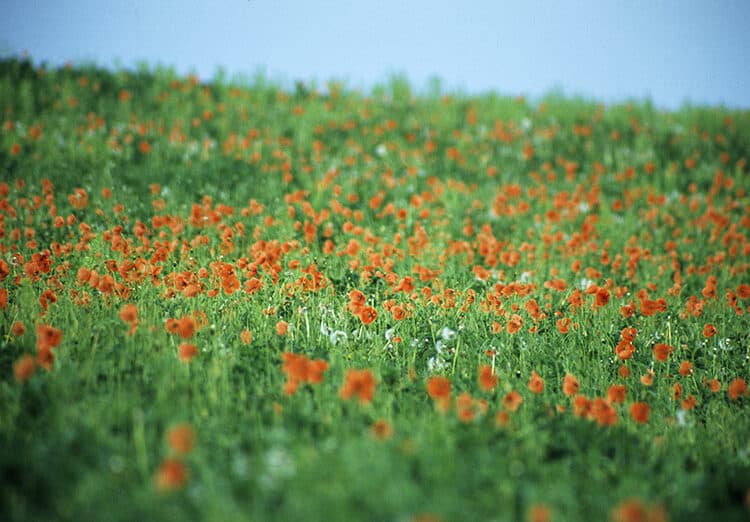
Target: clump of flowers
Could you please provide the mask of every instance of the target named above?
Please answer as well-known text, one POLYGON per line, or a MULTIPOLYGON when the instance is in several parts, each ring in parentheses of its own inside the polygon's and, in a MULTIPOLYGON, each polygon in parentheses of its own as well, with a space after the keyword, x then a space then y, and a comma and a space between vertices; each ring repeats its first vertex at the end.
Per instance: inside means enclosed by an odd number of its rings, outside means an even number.
POLYGON ((290 352, 286 352, 281 355, 283 360, 281 370, 288 377, 283 389, 285 395, 291 395, 295 394, 300 384, 320 384, 323 380, 323 375, 328 368, 328 364, 325 360, 319 359, 315 360, 301 354, 295 354, 290 352))

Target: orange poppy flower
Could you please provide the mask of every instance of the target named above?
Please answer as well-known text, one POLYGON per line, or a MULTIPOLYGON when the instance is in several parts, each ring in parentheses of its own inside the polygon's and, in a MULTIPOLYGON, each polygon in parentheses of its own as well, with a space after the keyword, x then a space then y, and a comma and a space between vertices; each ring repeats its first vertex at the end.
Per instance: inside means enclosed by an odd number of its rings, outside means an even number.
POLYGON ((299 355, 289 352, 285 352, 281 354, 283 360, 281 370, 291 378, 304 381, 306 379, 307 371, 307 357, 303 355, 299 355))
POLYGON ((195 344, 184 343, 179 345, 178 352, 178 356, 181 361, 186 363, 190 362, 193 358, 199 354, 199 351, 195 344))
POLYGON ((240 339, 243 344, 248 345, 252 342, 253 338, 252 332, 248 329, 244 329, 240 334, 240 339))
POLYGON ((71 205, 77 210, 81 210, 87 207, 89 199, 86 191, 81 188, 74 189, 74 193, 69 195, 68 199, 71 205))
POLYGON ((403 292, 408 294, 413 291, 415 287, 414 285, 414 281, 413 277, 409 276, 405 276, 399 281, 398 285, 394 288, 394 292, 403 292))
POLYGON ((244 291, 249 294, 253 294, 261 290, 263 286, 262 282, 258 277, 253 277, 246 280, 243 286, 244 291))
POLYGON ((168 332, 176 335, 179 323, 178 319, 170 318, 166 320, 165 324, 165 328, 168 332))
POLYGON ((283 336, 287 334, 289 327, 288 323, 285 321, 281 320, 276 323, 275 327, 276 331, 276 332, 279 336, 283 336))
POLYGON ((481 365, 479 371, 479 378, 478 378, 480 387, 485 391, 489 392, 493 390, 496 386, 498 382, 498 376, 494 372, 491 366, 487 365, 481 365))
POLYGON ((138 314, 137 307, 133 304, 127 304, 122 307, 119 315, 122 320, 130 325, 130 328, 128 334, 132 336, 135 332, 138 325, 138 314))
POLYGON ((594 307, 603 307, 609 302, 610 298, 610 292, 605 288, 600 288, 595 292, 595 296, 594 307))
POLYGON ((290 396, 295 394, 299 386, 300 381, 296 379, 290 378, 284 383, 283 390, 283 394, 290 396))
POLYGON ((521 316, 517 314, 513 314, 510 319, 510 320, 506 326, 506 331, 510 334, 514 334, 518 332, 521 328, 523 324, 523 320, 521 316))
POLYGON ((688 411, 693 409, 697 403, 696 399, 693 395, 689 395, 687 398, 682 400, 681 403, 681 408, 688 411))
POLYGON ((608 388, 607 395, 607 399, 611 402, 615 404, 622 404, 625 400, 627 391, 627 387, 624 385, 613 385, 608 388))
POLYGON ((61 343, 62 337, 62 331, 49 325, 41 324, 37 327, 37 349, 50 348, 55 348, 61 343))
POLYGON ((592 402, 590 411, 590 415, 594 418, 599 426, 611 426, 617 424, 619 416, 616 409, 607 401, 600 397, 596 397, 592 402))
POLYGON ((630 342, 623 339, 618 342, 615 348, 615 352, 617 356, 620 360, 625 360, 630 359, 635 351, 635 346, 630 342))
POLYGON ((569 332, 569 328, 571 323, 571 319, 567 317, 557 319, 556 323, 556 327, 561 334, 566 334, 569 332))
POLYGON ((661 298, 656 300, 647 299, 641 300, 641 314, 645 316, 650 316, 655 314, 658 312, 664 312, 667 308, 667 303, 665 299, 661 298))
POLYGON ((631 405, 630 410, 630 414, 633 419, 634 420, 639 423, 647 423, 649 419, 650 413, 650 407, 647 403, 643 402, 636 402, 631 405))
POLYGON ((443 412, 447 412, 450 407, 451 399, 451 390, 452 384, 448 378, 441 376, 433 376, 427 381, 426 385, 427 393, 435 402, 438 408, 443 412))
POLYGON ((471 396, 468 392, 463 392, 458 397, 456 401, 456 412, 458 417, 461 422, 470 422, 474 420, 477 414, 478 404, 471 396))
POLYGON ((629 499, 619 504, 612 510, 610 518, 614 522, 648 522, 665 521, 669 519, 665 512, 663 507, 659 506, 648 507, 638 499, 629 499))
POLYGON ((681 362, 680 366, 678 371, 681 376, 687 376, 693 373, 693 367, 691 362, 686 360, 681 362))
POLYGON ((448 378, 441 376, 433 376, 427 381, 426 388, 429 396, 433 399, 444 399, 450 396, 452 384, 448 378))
POLYGON ((664 362, 668 359, 674 348, 666 344, 662 343, 657 343, 653 348, 653 353, 656 360, 660 362, 664 362))
POLYGON ((363 306, 365 306, 366 296, 360 291, 355 289, 350 291, 349 296, 349 300, 348 307, 354 314, 358 314, 363 306))
POLYGON ((53 353, 51 348, 47 346, 43 346, 38 348, 36 359, 36 362, 38 366, 48 371, 52 371, 52 366, 54 363, 55 357, 53 353))
POLYGON ((26 354, 17 359, 14 365, 14 375, 17 382, 26 382, 36 371, 36 363, 34 358, 30 354, 26 354))
POLYGON ((716 327, 711 323, 708 323, 704 325, 702 332, 703 336, 707 338, 714 337, 712 336, 716 335, 717 331, 716 327))
POLYGON ((406 316, 406 311, 403 307, 399 305, 394 305, 396 306, 391 307, 390 311, 394 319, 394 320, 399 321, 403 320, 406 316))
POLYGON ((178 335, 184 339, 188 339, 193 336, 197 326, 194 318, 190 316, 186 316, 180 319, 175 319, 171 318, 166 321, 165 326, 168 332, 178 335))
POLYGON ((566 374, 563 381, 563 391, 565 395, 570 396, 575 395, 578 391, 580 386, 578 381, 576 377, 571 374, 566 374))
POLYGON ((138 311, 136 305, 132 304, 126 304, 122 307, 120 311, 119 316, 121 320, 127 323, 132 323, 138 320, 138 311))
POLYGON ((390 438, 393 433, 393 429, 390 423, 389 423, 384 419, 377 419, 371 427, 372 436, 378 440, 385 440, 390 438))
POLYGON ((528 522, 549 522, 552 520, 551 515, 551 511, 549 507, 540 504, 536 504, 531 506, 528 511, 527 516, 528 522))
POLYGON ((731 400, 736 400, 743 396, 748 396, 748 388, 745 380, 738 377, 731 381, 728 386, 727 391, 728 395, 731 400))
POLYGON ((24 323, 21 321, 15 321, 12 326, 11 329, 11 334, 16 337, 20 337, 21 336, 26 332, 26 328, 24 323))
POLYGON ((166 439, 171 449, 178 455, 185 455, 190 453, 195 445, 196 437, 195 431, 189 424, 180 424, 171 428, 167 434, 166 439))
POLYGON ((637 334, 637 330, 633 327, 625 327, 621 332, 620 337, 623 341, 630 342, 634 341, 637 334))
POLYGON ((318 384, 322 382, 323 378, 323 374, 328 368, 328 364, 325 360, 319 359, 317 360, 310 360, 307 365, 307 370, 306 381, 311 384, 318 384))
POLYGON ((376 386, 376 382, 372 372, 368 369, 349 369, 346 374, 344 383, 340 390, 340 397, 345 400, 348 400, 355 397, 359 400, 360 404, 368 404, 372 402, 376 386))
POLYGON ((188 339, 192 337, 197 328, 196 321, 190 316, 185 316, 178 321, 177 330, 177 335, 184 339, 188 339))
POLYGON ((544 380, 535 372, 537 371, 532 371, 528 384, 529 390, 536 394, 541 394, 544 389, 544 380))
POLYGON ((588 417, 591 409, 592 403, 586 396, 579 394, 574 397, 573 402, 573 414, 577 417, 582 417, 580 418, 588 417))
POLYGON ((522 403, 523 399, 517 391, 513 390, 504 396, 502 400, 502 404, 505 410, 509 412, 516 412, 522 403))
POLYGON ((369 306, 365 306, 360 309, 358 315, 363 324, 367 325, 373 322, 377 317, 377 310, 369 306))
POLYGON ((92 274, 91 270, 86 267, 80 267, 77 272, 76 282, 81 285, 88 283, 90 279, 92 274))
POLYGON ((187 468, 181 461, 174 459, 166 459, 161 464, 155 478, 155 483, 156 489, 162 492, 169 492, 183 487, 187 482, 189 478, 189 473, 187 468))
POLYGON ((633 302, 628 303, 628 304, 621 306, 620 311, 621 316, 625 319, 634 316, 636 311, 635 306, 633 302))

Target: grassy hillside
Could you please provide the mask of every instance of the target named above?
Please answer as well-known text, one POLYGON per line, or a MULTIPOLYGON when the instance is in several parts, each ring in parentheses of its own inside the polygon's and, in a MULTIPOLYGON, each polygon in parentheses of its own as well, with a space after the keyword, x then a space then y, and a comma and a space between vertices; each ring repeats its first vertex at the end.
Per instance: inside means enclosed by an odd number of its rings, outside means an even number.
POLYGON ((260 77, 245 85, 177 76, 168 70, 109 71, 88 67, 49 69, 6 58, 0 69, 0 520, 746 520, 750 513, 750 411, 748 407, 750 283, 749 112, 700 107, 662 113, 644 102, 607 107, 551 95, 539 103, 493 95, 416 94, 398 77, 365 95, 334 83, 316 89, 299 83, 291 92, 260 77))

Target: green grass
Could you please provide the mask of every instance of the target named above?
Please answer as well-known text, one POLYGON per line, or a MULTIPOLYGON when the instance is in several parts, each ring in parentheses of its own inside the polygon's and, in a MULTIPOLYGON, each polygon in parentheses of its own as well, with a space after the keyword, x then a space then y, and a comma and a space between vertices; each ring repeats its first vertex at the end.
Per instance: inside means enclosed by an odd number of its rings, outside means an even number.
POLYGON ((318 92, 300 84, 290 91, 259 77, 244 85, 179 77, 169 70, 110 71, 89 67, 43 69, 19 59, 0 60, 0 98, 4 112, 0 143, 0 323, 0 520, 411 520, 525 520, 544 511, 551 520, 644 520, 662 520, 746 520, 750 513, 750 414, 748 409, 750 281, 748 267, 750 112, 707 107, 661 113, 648 103, 607 106, 551 95, 537 103, 495 95, 417 94, 398 76, 365 95, 333 82, 318 92), (326 362, 322 383, 298 382, 296 393, 285 393, 284 352, 326 362), (369 369, 376 382, 374 393, 360 401, 341 398, 348 370, 369 369), (440 374, 452 382, 449 408, 442 408, 426 391, 429 379, 440 374), (176 460, 188 474, 167 492, 157 485, 162 465, 176 460), (196 433, 192 451, 180 453, 169 441, 170 430, 185 423, 196 433), (378 318, 366 325, 349 304, 351 291, 360 290, 378 318), (615 348, 627 326, 637 329, 632 357, 619 360, 615 348), (169 320, 194 316, 199 327, 188 339, 168 330, 169 320), (584 398, 615 415, 611 426, 594 412, 575 414, 584 398), (477 380, 482 366, 490 366, 499 383, 488 391, 477 380), (46 347, 41 331, 48 325, 62 331, 59 346, 46 347), (651 415, 641 424, 630 414, 634 403, 647 403, 651 415), (199 355, 185 363, 178 355, 181 343, 195 344, 199 355), (579 380, 578 399, 563 393, 567 373, 579 380), (138 309, 134 330, 119 315, 127 303, 138 309), (584 291, 590 284, 610 296, 601 307, 584 291), (627 386, 622 405, 607 395, 611 385, 627 386), (515 390, 524 402, 512 412, 502 399, 515 390), (545 380, 542 394, 527 386, 533 371, 545 380), (658 361, 653 348, 661 342, 672 348, 666 361, 658 361), (642 303, 663 298, 663 309, 649 314, 642 303), (381 419, 393 430, 379 438, 372 428, 381 419), (515 313, 523 322, 516 334, 508 328, 515 313), (83 275, 81 267, 99 274, 99 283, 83 275), (279 320, 290 324, 286 335, 276 333, 279 320), (392 306, 402 307, 407 317, 397 321, 392 306), (40 364, 50 351, 55 359, 46 369, 40 364), (716 335, 705 337, 706 324, 715 325, 716 335), (414 290, 400 290, 410 276, 414 290), (570 320, 565 334, 557 320, 570 320))

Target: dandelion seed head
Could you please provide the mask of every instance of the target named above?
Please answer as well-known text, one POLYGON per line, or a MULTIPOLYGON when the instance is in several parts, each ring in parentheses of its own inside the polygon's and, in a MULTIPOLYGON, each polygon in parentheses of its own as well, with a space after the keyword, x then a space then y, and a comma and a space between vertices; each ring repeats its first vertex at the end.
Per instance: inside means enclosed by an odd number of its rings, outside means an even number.
POLYGON ((330 333, 329 338, 330 342, 334 345, 348 341, 348 336, 346 332, 339 330, 337 330, 330 333))
POLYGON ((453 340, 456 336, 456 331, 446 326, 441 329, 440 334, 440 336, 445 342, 453 340))
POLYGON ((390 328, 385 331, 385 339, 390 342, 395 336, 395 330, 394 328, 390 328))
POLYGON ((428 370, 431 372, 438 372, 444 369, 445 365, 444 361, 438 357, 431 357, 428 361, 428 370))

